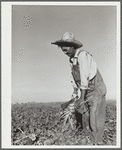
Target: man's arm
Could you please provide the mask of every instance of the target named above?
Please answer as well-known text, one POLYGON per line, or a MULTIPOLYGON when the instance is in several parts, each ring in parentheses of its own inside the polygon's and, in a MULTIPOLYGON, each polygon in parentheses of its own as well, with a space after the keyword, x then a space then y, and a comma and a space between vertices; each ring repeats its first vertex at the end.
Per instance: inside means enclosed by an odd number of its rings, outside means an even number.
POLYGON ((86 89, 80 89, 81 93, 80 100, 83 101, 84 101, 86 92, 86 89))
POLYGON ((81 52, 83 53, 80 53, 78 58, 79 66, 80 73, 81 83, 80 90, 81 94, 80 98, 76 101, 75 106, 76 104, 76 108, 80 107, 81 101, 82 103, 85 99, 85 97, 86 91, 88 87, 88 80, 87 80, 89 76, 89 67, 88 63, 89 65, 87 57, 86 52, 81 52))
POLYGON ((80 89, 87 89, 88 87, 88 82, 90 70, 90 68, 89 63, 90 65, 89 61, 88 56, 86 52, 81 52, 79 55, 78 59, 79 65, 80 74, 81 84, 80 89))
POLYGON ((78 108, 80 107, 81 101, 82 103, 85 99, 86 89, 80 89, 81 93, 81 95, 79 99, 75 102, 75 107, 78 108))

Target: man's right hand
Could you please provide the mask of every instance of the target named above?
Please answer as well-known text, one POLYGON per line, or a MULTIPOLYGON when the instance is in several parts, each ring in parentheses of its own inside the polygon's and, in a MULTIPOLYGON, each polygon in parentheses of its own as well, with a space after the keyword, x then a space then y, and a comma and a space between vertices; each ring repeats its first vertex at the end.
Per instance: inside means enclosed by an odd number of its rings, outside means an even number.
POLYGON ((71 100, 65 103, 61 104, 61 107, 64 111, 68 106, 69 104, 73 103, 75 99, 71 99, 71 100))
POLYGON ((81 107, 81 103, 85 100, 83 100, 79 98, 79 100, 78 98, 75 102, 75 108, 78 109, 81 107))

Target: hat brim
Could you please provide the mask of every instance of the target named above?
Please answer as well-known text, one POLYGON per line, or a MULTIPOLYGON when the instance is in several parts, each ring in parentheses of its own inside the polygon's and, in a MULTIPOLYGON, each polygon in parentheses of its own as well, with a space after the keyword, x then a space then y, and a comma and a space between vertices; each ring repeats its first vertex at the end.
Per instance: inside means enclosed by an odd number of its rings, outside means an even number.
POLYGON ((63 40, 60 40, 50 43, 53 44, 60 46, 61 47, 65 46, 70 47, 72 47, 79 48, 83 46, 84 45, 80 42, 76 40, 69 40, 65 41, 63 40))

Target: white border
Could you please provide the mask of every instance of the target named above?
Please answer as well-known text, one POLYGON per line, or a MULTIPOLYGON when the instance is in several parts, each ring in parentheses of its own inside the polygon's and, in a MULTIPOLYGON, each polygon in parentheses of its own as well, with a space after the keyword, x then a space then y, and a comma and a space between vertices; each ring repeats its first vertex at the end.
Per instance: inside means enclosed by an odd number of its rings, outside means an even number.
POLYGON ((33 1, 35 2, 2 2, 2 4, 9 5, 9 6, 14 5, 43 5, 41 6, 46 5, 52 5, 50 6, 55 5, 65 5, 63 6, 67 5, 72 6, 73 5, 74 6, 78 5, 77 6, 81 5, 84 6, 89 6, 87 5, 92 6, 96 5, 99 6, 103 6, 101 5, 106 6, 120 6, 120 2, 108 2, 110 1, 106 2, 108 1, 104 2, 84 2, 86 1, 82 2, 71 2, 73 1, 69 2, 52 2, 54 1, 50 2, 39 2, 33 1))
POLYGON ((121 105, 120 104, 120 2, 1 2, 1 8, 2 6, 1 13, 1 18, 2 26, 1 24, 2 30, 2 43, 2 64, 2 87, 1 91, 2 97, 1 103, 2 102, 1 112, 2 118, 2 125, 1 123, 2 131, 2 143, 1 141, 2 148, 51 148, 49 149, 54 148, 81 148, 81 146, 34 146, 12 146, 11 143, 11 96, 11 31, 12 27, 11 22, 12 17, 11 6, 14 5, 63 5, 76 6, 80 5, 85 6, 94 6, 92 5, 101 6, 116 6, 117 8, 117 88, 118 86, 117 93, 118 91, 117 96, 117 146, 82 146, 82 148, 120 148, 121 144, 120 145, 121 140, 120 129, 120 109, 121 105))

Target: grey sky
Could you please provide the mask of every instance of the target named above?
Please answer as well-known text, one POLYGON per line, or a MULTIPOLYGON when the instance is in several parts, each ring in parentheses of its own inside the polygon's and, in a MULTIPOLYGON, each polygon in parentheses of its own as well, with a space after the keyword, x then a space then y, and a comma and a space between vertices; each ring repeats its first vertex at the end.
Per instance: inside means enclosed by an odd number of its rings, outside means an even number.
POLYGON ((40 6, 26 5, 28 6, 20 5, 13 5, 12 12, 12 102, 29 102, 36 101, 34 102, 63 101, 67 101, 69 100, 73 90, 70 81, 70 66, 68 62, 68 57, 63 54, 60 49, 50 43, 61 38, 63 34, 67 31, 73 32, 76 38, 83 43, 83 49, 89 51, 93 56, 97 63, 99 69, 102 75, 107 86, 107 99, 116 99, 116 50, 117 52, 116 43, 116 31, 117 27, 116 8, 115 6, 53 6, 40 6))

